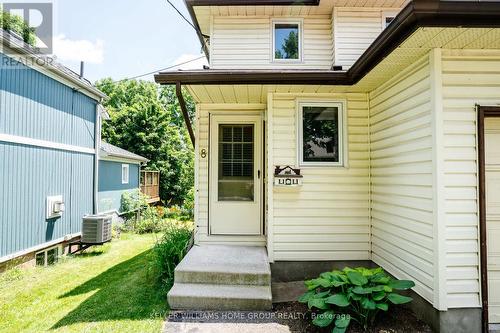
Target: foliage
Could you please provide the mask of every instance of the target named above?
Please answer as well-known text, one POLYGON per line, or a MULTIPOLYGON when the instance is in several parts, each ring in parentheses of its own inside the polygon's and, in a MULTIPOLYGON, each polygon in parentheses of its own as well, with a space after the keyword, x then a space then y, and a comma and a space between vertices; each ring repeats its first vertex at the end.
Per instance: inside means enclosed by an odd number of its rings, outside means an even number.
POLYGON ((313 324, 320 327, 326 327, 333 324, 334 328, 332 332, 337 333, 345 332, 352 320, 358 322, 365 330, 374 323, 377 315, 380 311, 388 311, 390 304, 402 304, 410 302, 412 298, 398 294, 396 290, 406 290, 416 286, 412 281, 392 279, 382 268, 369 269, 365 268, 358 268, 354 269, 347 267, 340 271, 336 270, 322 273, 319 277, 305 282, 308 291, 299 298, 299 302, 308 304, 309 309, 316 309, 320 314, 314 317, 313 324))
POLYGON ((154 248, 156 259, 155 263, 158 271, 162 288, 165 293, 170 289, 173 284, 174 274, 174 269, 180 262, 190 249, 191 240, 193 235, 193 225, 189 222, 177 222, 173 221, 169 223, 164 231, 164 235, 157 243, 154 248))
POLYGON ((292 30, 289 34, 284 40, 284 42, 280 49, 275 50, 275 59, 299 59, 298 35, 297 32, 296 32, 292 30))
POLYGON ((140 234, 149 233, 155 233, 164 231, 171 222, 169 219, 184 221, 189 221, 193 219, 193 206, 194 194, 193 190, 189 191, 183 206, 174 205, 168 208, 161 206, 150 206, 147 202, 147 197, 138 190, 122 193, 122 199, 121 208, 124 213, 126 221, 122 228, 123 230, 140 234))
MULTIPOLYGON (((160 86, 154 83, 146 81, 126 80, 115 82, 110 79, 104 79, 95 83, 98 88, 110 97, 104 104, 110 115, 110 120, 104 122, 102 133, 104 139, 108 142, 150 159, 148 169, 160 171, 160 197, 166 204, 182 204, 186 196, 194 183, 194 173, 193 150, 176 97, 174 86, 160 86)), ((192 118, 194 118, 194 103, 190 96, 186 95, 185 99, 192 118)))
POLYGON ((29 26, 30 25, 19 16, 11 14, 7 12, 1 11, 0 7, 0 27, 4 30, 9 31, 13 31, 21 36, 22 36, 24 42, 35 47, 36 41, 35 29, 29 26))
POLYGON ((147 200, 147 196, 140 192, 137 188, 136 190, 128 191, 124 192, 121 196, 121 210, 124 214, 126 218, 130 218, 131 216, 135 215, 135 212, 145 210, 148 206, 147 200))
POLYGON ((24 267, 12 272, 8 271, 0 275, 0 332, 50 332, 54 333, 89 332, 109 333, 114 332, 160 332, 168 308, 153 270, 149 268, 155 263, 155 254, 153 248, 156 241, 155 235, 139 235, 123 233, 120 239, 115 239, 105 247, 106 251, 101 247, 93 247, 81 254, 73 256, 64 256, 56 264, 49 267, 24 267))

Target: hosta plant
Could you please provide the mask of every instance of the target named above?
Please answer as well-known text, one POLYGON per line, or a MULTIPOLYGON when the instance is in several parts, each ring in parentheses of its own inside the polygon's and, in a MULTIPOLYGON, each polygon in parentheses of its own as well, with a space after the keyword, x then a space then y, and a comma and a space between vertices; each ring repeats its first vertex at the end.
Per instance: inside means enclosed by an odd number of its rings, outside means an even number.
POLYGON ((313 324, 320 327, 333 326, 332 333, 341 333, 346 331, 351 321, 355 321, 365 329, 373 325, 377 315, 381 311, 388 311, 390 305, 404 304, 413 301, 411 297, 400 295, 397 291, 410 289, 415 285, 413 281, 393 279, 381 268, 370 269, 364 268, 353 268, 346 267, 341 271, 337 270, 322 273, 319 277, 305 282, 308 291, 299 298, 299 302, 306 303, 310 309, 314 311, 313 324))

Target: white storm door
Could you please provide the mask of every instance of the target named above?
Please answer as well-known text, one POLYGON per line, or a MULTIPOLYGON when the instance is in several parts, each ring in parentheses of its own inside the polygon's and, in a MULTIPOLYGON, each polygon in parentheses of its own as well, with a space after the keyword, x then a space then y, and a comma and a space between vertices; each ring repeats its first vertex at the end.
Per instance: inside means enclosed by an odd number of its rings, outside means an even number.
POLYGON ((210 115, 210 167, 209 194, 210 198, 209 217, 210 234, 217 235, 262 235, 261 213, 261 194, 262 190, 261 179, 262 175, 261 168, 261 117, 257 115, 210 115))
POLYGON ((500 122, 500 118, 484 118, 485 142, 485 165, 486 211, 487 247, 488 285, 488 303, 489 323, 500 323, 500 223, 500 122))

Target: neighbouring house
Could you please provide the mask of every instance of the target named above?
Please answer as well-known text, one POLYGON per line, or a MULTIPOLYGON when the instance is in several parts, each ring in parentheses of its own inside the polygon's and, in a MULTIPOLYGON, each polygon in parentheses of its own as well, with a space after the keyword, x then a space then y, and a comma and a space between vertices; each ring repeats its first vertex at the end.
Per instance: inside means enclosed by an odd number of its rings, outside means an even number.
POLYGON ((98 206, 98 213, 112 213, 118 216, 125 213, 122 206, 122 200, 124 193, 129 193, 140 190, 141 165, 145 165, 148 161, 148 159, 103 141, 101 140, 99 160, 98 206))
POLYGON ((97 170, 100 136, 100 118, 104 110, 100 103, 106 96, 79 75, 56 63, 53 59, 36 54, 33 49, 15 37, 0 29, 0 236, 0 267, 5 267, 8 261, 17 258, 21 261, 30 261, 36 257, 37 263, 44 264, 52 261, 64 251, 63 246, 80 236, 83 215, 97 213, 97 170))
MULTIPOLYGON (((310 273, 345 265, 379 265, 397 278, 414 280, 415 312, 440 332, 479 332, 500 321, 500 248, 498 244, 500 217, 500 3, 471 1, 335 0, 185 0, 209 63, 209 69, 162 72, 154 76, 157 83, 175 85, 195 150, 195 246, 176 270, 176 282, 168 297, 172 308, 215 307, 221 303, 244 306, 235 299, 256 299, 261 295, 237 285, 244 278, 224 279, 219 267, 193 257, 212 253, 238 264, 231 255, 248 245, 265 249, 273 280, 301 278, 310 273), (181 91, 184 87, 196 101, 195 129, 191 126, 181 91), (197 267, 188 267, 190 260, 202 266, 204 276, 197 267)), ((270 291, 261 290, 263 299, 270 299, 270 291)), ((258 283, 269 284, 267 277, 258 283)), ((249 269, 247 276, 258 274, 249 269)), ((246 285, 259 284, 249 280, 246 285)))

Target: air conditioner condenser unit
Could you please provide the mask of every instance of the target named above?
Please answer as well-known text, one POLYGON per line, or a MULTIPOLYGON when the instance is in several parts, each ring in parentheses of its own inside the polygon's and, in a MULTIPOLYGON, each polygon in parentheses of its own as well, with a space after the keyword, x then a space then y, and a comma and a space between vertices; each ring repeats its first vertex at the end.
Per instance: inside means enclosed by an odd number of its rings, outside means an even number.
POLYGON ((82 220, 82 230, 81 243, 92 244, 101 244, 106 242, 111 241, 112 235, 112 215, 85 215, 82 220))

